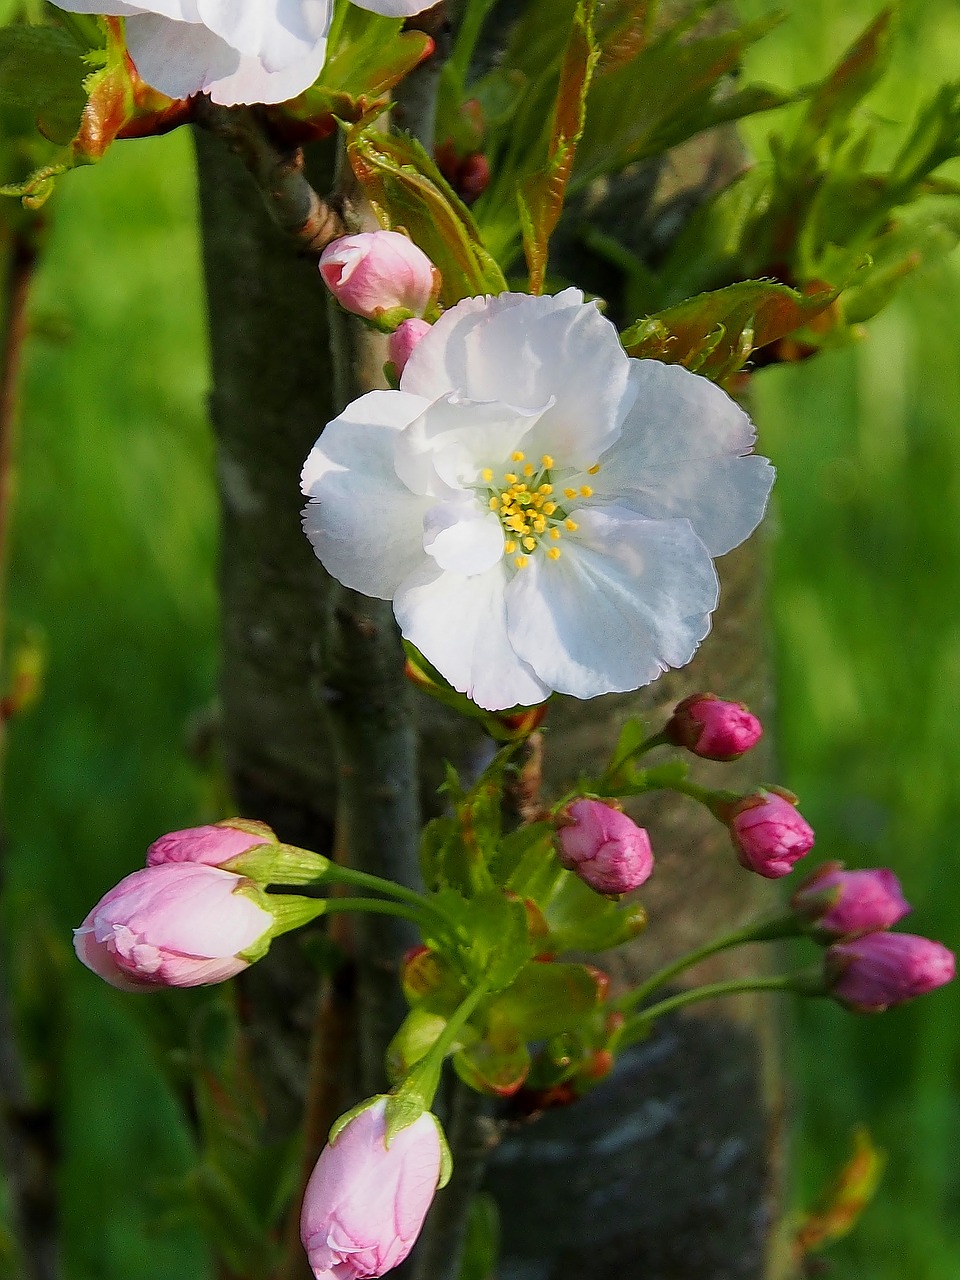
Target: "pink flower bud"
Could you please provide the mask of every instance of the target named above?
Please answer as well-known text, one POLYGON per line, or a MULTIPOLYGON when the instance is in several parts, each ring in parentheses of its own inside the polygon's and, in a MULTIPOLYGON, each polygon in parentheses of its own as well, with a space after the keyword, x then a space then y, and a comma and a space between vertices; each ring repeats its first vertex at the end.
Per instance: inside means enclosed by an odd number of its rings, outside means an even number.
POLYGON ((733 807, 727 820, 731 836, 739 861, 745 868, 768 878, 777 878, 789 874, 794 863, 806 854, 813 846, 815 838, 813 830, 796 809, 794 803, 776 792, 761 790, 743 798, 733 807))
POLYGON ((598 800, 581 799, 568 806, 563 815, 567 822, 558 828, 556 837, 559 859, 563 866, 573 871, 598 893, 617 896, 637 888, 648 879, 653 869, 653 856, 647 832, 619 810, 598 800))
POLYGON ((710 693, 697 693, 679 702, 664 731, 669 740, 703 758, 720 761, 729 761, 737 758, 755 746, 763 732, 760 722, 743 704, 723 700, 710 693))
POLYGON ((878 932, 855 940, 836 943, 827 949, 825 963, 826 980, 832 996, 852 1009, 863 1012, 877 1012, 933 990, 952 980, 955 974, 955 956, 940 943, 916 935, 878 932))
POLYGON ((397 377, 401 374, 405 365, 415 347, 430 330, 432 326, 422 319, 413 317, 403 321, 395 331, 388 337, 388 360, 393 363, 397 377))
POLYGON ((236 875, 204 864, 170 862, 133 872, 106 894, 74 933, 75 950, 82 963, 114 986, 127 991, 143 991, 165 986, 187 987, 225 981, 248 966, 239 955, 261 942, 274 925, 274 916, 241 891, 252 883, 236 875))
POLYGON ((352 1117, 322 1152, 307 1185, 301 1213, 301 1238, 316 1280, 359 1280, 383 1275, 405 1259, 417 1238, 438 1185, 441 1169, 441 1145, 437 1120, 427 1111, 386 1141, 385 1098, 380 1098, 352 1117))
POLYGON ((821 867, 802 883, 791 898, 791 906, 796 913, 812 923, 819 934, 832 938, 853 938, 889 928, 903 918, 912 908, 903 896, 897 876, 889 869, 871 869, 847 872, 839 862, 831 862, 821 867))
POLYGON ((220 823, 189 828, 164 835, 150 845, 147 852, 147 866, 153 866, 168 863, 196 863, 218 866, 256 846, 268 843, 276 843, 276 836, 265 824, 233 818, 220 823), (242 828, 233 823, 244 821, 242 828))
POLYGON ((423 252, 406 237, 396 232, 377 231, 343 237, 332 242, 322 253, 319 264, 320 273, 330 291, 345 310, 372 320, 378 319, 383 313, 399 309, 422 317, 434 294, 436 274, 434 266, 423 252))

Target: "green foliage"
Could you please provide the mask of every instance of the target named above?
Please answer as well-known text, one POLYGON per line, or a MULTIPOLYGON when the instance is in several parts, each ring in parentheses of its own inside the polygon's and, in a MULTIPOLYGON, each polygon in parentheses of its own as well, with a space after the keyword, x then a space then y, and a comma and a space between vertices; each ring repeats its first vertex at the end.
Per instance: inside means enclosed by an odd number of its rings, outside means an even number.
POLYGON ((55 142, 66 143, 77 130, 86 99, 82 84, 90 71, 83 58, 84 52, 70 35, 55 27, 18 25, 0 27, 0 111, 12 108, 29 112, 41 134, 55 142))

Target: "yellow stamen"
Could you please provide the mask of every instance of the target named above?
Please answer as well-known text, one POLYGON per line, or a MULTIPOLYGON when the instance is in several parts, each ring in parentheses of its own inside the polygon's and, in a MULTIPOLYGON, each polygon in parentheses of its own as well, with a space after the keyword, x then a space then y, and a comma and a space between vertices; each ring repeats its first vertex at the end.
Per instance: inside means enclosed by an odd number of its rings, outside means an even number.
POLYGON ((491 510, 497 510, 500 506, 500 499, 494 495, 489 498, 489 506, 491 510))
POLYGON ((522 569, 528 566, 528 557, 524 555, 519 555, 515 557, 514 562, 517 569, 522 569))
POLYGON ((534 537, 527 536, 521 539, 524 550, 532 552, 536 547, 537 543, 534 537))
POLYGON ((504 554, 510 555, 516 552, 517 548, 517 544, 514 540, 509 540, 504 543, 504 554))
POLYGON ((555 465, 553 457, 550 455, 546 454, 542 456, 541 461, 542 467, 547 470, 552 469, 555 465))
POLYGON ((546 483, 539 485, 539 492, 548 496, 553 493, 553 485, 546 483))
POLYGON ((517 484, 518 480, 518 476, 514 473, 504 473, 504 479, 508 485, 513 486, 517 484))
POLYGON ((554 527, 549 531, 549 537, 553 540, 560 540, 561 536, 561 529, 554 527))
POLYGON ((581 496, 585 498, 588 498, 592 496, 594 491, 591 487, 586 485, 581 486, 579 491, 581 496))
POLYGON ((528 477, 530 477, 534 475, 536 469, 532 463, 526 463, 523 468, 523 474, 528 477))
POLYGON ((481 472, 481 478, 484 483, 490 483, 493 479, 494 472, 489 468, 484 468, 481 472))
POLYGON ((521 451, 515 451, 511 456, 511 460, 515 462, 523 462, 525 459, 525 454, 521 451))
POLYGON ((589 468, 587 473, 591 475, 596 475, 601 468, 599 462, 589 468))
POLYGON ((556 504, 552 502, 547 502, 543 504, 542 511, 545 516, 549 516, 553 515, 557 508, 556 504))
POLYGON ((564 489, 564 496, 568 499, 572 499, 577 497, 577 490, 573 488, 568 487, 564 489))
POLYGON ((533 522, 533 527, 536 533, 541 534, 546 530, 546 518, 542 516, 537 516, 533 522))
POLYGON ((564 522, 565 528, 569 531, 573 532, 577 530, 579 526, 574 520, 567 518, 564 522))
POLYGON ((556 547, 552 547, 547 550, 547 556, 554 561, 558 560, 562 554, 561 549, 556 547))

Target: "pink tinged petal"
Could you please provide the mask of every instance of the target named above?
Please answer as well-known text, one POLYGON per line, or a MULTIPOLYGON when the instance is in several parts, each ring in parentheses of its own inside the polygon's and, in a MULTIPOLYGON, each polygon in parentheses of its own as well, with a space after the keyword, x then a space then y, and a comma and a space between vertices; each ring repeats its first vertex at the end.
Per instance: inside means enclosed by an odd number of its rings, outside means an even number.
POLYGON ((530 411, 496 401, 481 402, 466 400, 455 394, 447 394, 428 406, 396 440, 394 463, 398 475, 414 493, 440 497, 447 496, 464 486, 478 484, 484 468, 491 467, 498 482, 509 465, 508 460, 552 401, 530 411))
POLYGON ((423 518, 434 502, 412 493, 397 476, 393 460, 395 442, 401 430, 425 407, 421 398, 394 391, 373 391, 350 404, 324 431, 304 465, 301 481, 302 490, 311 500, 303 512, 303 526, 318 558, 331 575, 348 587, 382 600, 392 598, 399 584, 426 560, 423 548, 423 518))
POLYGON ((584 304, 580 291, 571 288, 553 297, 512 294, 464 300, 443 314, 417 347, 403 372, 402 389, 434 399, 453 391, 477 401, 499 401, 538 412, 549 404, 524 444, 530 457, 548 452, 565 466, 584 468, 591 466, 616 438, 636 395, 630 379, 630 366, 613 325, 602 317, 594 304, 584 304))
POLYGON ((722 555, 744 540, 760 524, 775 474, 767 459, 751 453, 755 440, 755 426, 737 404, 716 385, 678 365, 666 365, 654 360, 630 360, 630 378, 636 397, 619 438, 601 460, 601 470, 591 482, 597 497, 623 505, 652 518, 687 517, 713 557, 722 555))
POLYGON ((423 548, 441 569, 467 575, 482 573, 494 566, 503 556, 504 535, 499 518, 491 511, 480 506, 478 500, 472 495, 462 500, 440 504, 430 509, 424 518, 423 548))
POLYGON ((211 824, 165 834, 151 844, 147 851, 147 866, 176 862, 189 862, 217 866, 256 846, 271 842, 267 835, 259 835, 226 825, 211 824))
POLYGON ((507 574, 501 562, 483 573, 471 576, 445 572, 431 563, 419 570, 400 586, 394 601, 394 610, 402 633, 453 686, 488 711, 539 704, 549 695, 549 688, 516 653, 507 635, 504 594, 507 574))
POLYGON ((628 691, 649 683, 668 668, 686 664, 710 628, 709 615, 718 601, 716 570, 705 548, 686 520, 651 521, 613 506, 572 511, 579 528, 575 535, 565 535, 559 545, 562 554, 555 562, 536 552, 511 581, 506 593, 508 632, 512 646, 549 688, 584 699, 610 692, 628 691))

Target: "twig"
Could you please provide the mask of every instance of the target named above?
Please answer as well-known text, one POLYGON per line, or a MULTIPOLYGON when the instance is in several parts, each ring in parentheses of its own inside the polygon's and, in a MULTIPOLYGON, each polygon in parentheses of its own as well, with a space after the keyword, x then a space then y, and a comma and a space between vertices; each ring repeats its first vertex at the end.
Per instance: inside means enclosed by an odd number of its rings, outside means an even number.
POLYGON ((254 179, 270 215, 279 228, 294 238, 304 251, 319 255, 329 242, 344 234, 344 224, 336 209, 318 195, 304 175, 304 155, 301 147, 280 144, 271 136, 263 114, 251 107, 222 107, 201 96, 195 100, 193 118, 199 126, 220 137, 243 162, 254 179))

